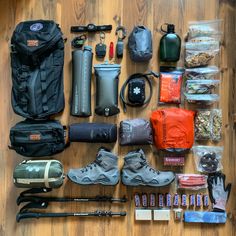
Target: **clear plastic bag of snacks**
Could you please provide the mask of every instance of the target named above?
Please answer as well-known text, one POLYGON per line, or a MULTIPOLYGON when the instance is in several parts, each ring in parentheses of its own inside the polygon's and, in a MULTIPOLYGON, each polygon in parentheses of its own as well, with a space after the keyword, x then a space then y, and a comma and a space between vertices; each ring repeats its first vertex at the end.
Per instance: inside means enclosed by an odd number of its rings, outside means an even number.
POLYGON ((194 68, 185 69, 185 74, 184 76, 186 80, 210 80, 217 79, 219 74, 219 68, 215 66, 210 66, 206 67, 202 67, 194 68))
POLYGON ((214 141, 219 141, 222 137, 222 110, 220 109, 213 109, 211 113, 212 126, 210 127, 212 127, 211 134, 211 140, 214 141))
POLYGON ((222 163, 221 162, 223 154, 223 147, 215 146, 194 146, 192 149, 194 154, 194 158, 197 171, 207 173, 213 173, 219 171, 223 169, 222 163))
POLYGON ((222 36, 217 36, 213 37, 200 37, 192 38, 188 41, 193 43, 204 42, 209 42, 216 41, 220 41, 220 37, 222 36))
POLYGON ((215 19, 217 20, 199 21, 192 21, 188 23, 188 38, 190 39, 198 37, 214 37, 214 38, 218 37, 220 38, 222 34, 221 28, 222 20, 220 19, 215 19))
POLYGON ((207 66, 210 62, 219 52, 219 41, 213 41, 211 42, 199 42, 195 43, 191 42, 187 42, 185 45, 185 65, 188 67, 194 67, 207 66))
POLYGON ((198 110, 195 116, 195 140, 207 140, 211 139, 212 122, 211 121, 211 110, 198 110))
POLYGON ((216 92, 216 88, 217 88, 220 82, 219 80, 187 80, 186 82, 185 89, 186 93, 191 94, 211 94, 216 92))
POLYGON ((209 105, 214 103, 218 101, 219 101, 219 95, 215 94, 192 94, 184 93, 184 95, 186 99, 189 103, 200 104, 209 105))

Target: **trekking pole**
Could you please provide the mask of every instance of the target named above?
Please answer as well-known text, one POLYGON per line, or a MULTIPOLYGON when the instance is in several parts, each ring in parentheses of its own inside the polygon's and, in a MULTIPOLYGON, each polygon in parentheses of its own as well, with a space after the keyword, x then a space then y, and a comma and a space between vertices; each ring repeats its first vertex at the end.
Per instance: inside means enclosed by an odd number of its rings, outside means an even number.
POLYGON ((83 212, 65 213, 48 213, 30 212, 19 212, 16 216, 16 221, 19 222, 20 222, 20 220, 25 219, 38 218, 36 219, 42 218, 46 218, 51 217, 49 218, 67 217, 71 216, 78 217, 111 217, 116 216, 120 217, 122 216, 126 216, 126 212, 121 212, 103 211, 98 210, 94 212, 83 212))
POLYGON ((115 202, 119 202, 123 203, 127 202, 127 198, 125 196, 121 198, 114 198, 110 196, 98 196, 100 195, 93 197, 77 197, 73 198, 69 197, 52 197, 36 196, 33 194, 42 193, 47 193, 52 191, 52 189, 50 188, 42 188, 36 189, 32 188, 34 189, 29 189, 24 191, 21 193, 20 194, 16 201, 17 205, 19 205, 26 202, 38 203, 40 204, 44 202, 91 202, 111 202, 111 203, 115 202))
POLYGON ((33 202, 37 203, 44 202, 111 202, 109 203, 118 202, 123 203, 127 202, 127 198, 126 197, 120 198, 114 198, 110 196, 104 196, 86 197, 69 198, 63 197, 51 197, 33 196, 24 196, 20 195, 17 199, 17 205, 19 205, 24 202, 33 202))

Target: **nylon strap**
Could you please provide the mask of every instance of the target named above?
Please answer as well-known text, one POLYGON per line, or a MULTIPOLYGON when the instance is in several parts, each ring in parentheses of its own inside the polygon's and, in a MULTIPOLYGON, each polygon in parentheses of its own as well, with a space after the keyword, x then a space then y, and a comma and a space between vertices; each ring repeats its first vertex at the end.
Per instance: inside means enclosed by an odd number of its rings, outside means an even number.
POLYGON ((20 85, 19 92, 20 90, 19 97, 19 102, 21 105, 22 110, 25 112, 27 112, 28 108, 27 110, 28 101, 25 95, 26 90, 27 86, 27 81, 29 69, 28 66, 24 65, 22 65, 21 68, 21 72, 19 76, 20 85))
POLYGON ((49 181, 49 174, 50 166, 52 162, 52 160, 49 160, 46 165, 45 167, 44 178, 45 187, 50 188, 49 181))
POLYGON ((48 110, 48 106, 47 104, 48 100, 46 92, 47 88, 46 77, 47 76, 45 68, 46 66, 46 59, 41 63, 40 68, 40 78, 41 84, 42 100, 42 106, 43 112, 47 112, 48 110))

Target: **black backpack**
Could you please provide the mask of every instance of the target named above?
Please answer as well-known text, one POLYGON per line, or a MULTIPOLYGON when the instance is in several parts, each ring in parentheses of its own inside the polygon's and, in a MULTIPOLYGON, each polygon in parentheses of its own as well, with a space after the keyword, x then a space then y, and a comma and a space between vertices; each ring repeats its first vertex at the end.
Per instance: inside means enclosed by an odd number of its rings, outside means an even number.
POLYGON ((17 153, 27 157, 37 157, 50 156, 57 153, 62 152, 67 145, 66 142, 66 127, 61 125, 59 121, 52 120, 40 121, 41 120, 36 121, 27 119, 25 121, 21 121, 11 128, 10 132, 10 136, 11 146, 8 148, 15 150, 17 153))
POLYGON ((44 20, 38 20, 34 21, 29 21, 18 23, 11 39, 11 56, 12 78, 12 96, 11 98, 13 110, 18 114, 24 117, 34 119, 41 119, 60 112, 64 109, 63 75, 64 53, 64 42, 60 28, 54 21, 44 20))

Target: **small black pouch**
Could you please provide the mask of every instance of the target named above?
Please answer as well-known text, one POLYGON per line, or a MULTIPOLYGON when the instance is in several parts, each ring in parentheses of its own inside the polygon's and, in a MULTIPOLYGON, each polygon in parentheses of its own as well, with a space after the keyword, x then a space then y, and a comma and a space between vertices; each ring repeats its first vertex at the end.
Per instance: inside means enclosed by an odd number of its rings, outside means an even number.
POLYGON ((10 133, 10 138, 11 144, 10 149, 14 149, 17 153, 27 157, 38 157, 49 156, 60 152, 64 150, 65 146, 65 128, 57 121, 50 120, 42 121, 25 120, 16 124, 15 126, 11 128, 10 133))
POLYGON ((101 123, 80 123, 78 124, 73 124, 69 126, 69 138, 70 142, 81 142, 100 143, 109 143, 116 142, 117 138, 117 127, 115 124, 101 123))
POLYGON ((136 79, 132 79, 128 85, 128 98, 129 102, 136 104, 143 105, 145 100, 145 83, 144 79, 140 78, 134 78, 136 79))

